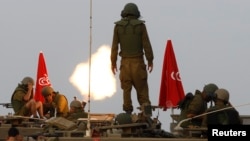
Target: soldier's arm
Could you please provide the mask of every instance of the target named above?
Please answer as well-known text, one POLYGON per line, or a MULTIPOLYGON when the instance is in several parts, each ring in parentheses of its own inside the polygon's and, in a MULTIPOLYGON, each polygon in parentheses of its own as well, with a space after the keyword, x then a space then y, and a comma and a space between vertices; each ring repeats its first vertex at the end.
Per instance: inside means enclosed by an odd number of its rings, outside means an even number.
POLYGON ((153 62, 154 57, 152 48, 150 40, 148 34, 146 27, 146 25, 144 24, 141 25, 142 29, 142 38, 143 46, 146 58, 148 62, 149 67, 150 66, 154 63, 153 62))
POLYGON ((113 38, 111 50, 111 57, 110 55, 111 63, 111 69, 114 75, 117 71, 117 67, 116 63, 118 55, 119 38, 117 32, 118 28, 117 30, 117 25, 114 27, 113 38))

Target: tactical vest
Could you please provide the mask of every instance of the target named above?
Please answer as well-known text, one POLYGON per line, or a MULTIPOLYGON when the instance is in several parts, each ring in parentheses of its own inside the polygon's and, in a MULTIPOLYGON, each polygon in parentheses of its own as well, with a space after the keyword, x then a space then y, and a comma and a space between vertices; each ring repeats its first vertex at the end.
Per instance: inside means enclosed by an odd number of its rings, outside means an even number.
MULTIPOLYGON (((207 124, 228 125, 237 124, 241 124, 241 123, 240 119, 239 114, 236 110, 232 108, 233 109, 228 109, 216 112, 209 114, 208 113, 207 124)), ((226 106, 221 108, 219 108, 215 106, 211 111, 208 112, 219 110, 223 108, 226 108, 226 106)))
MULTIPOLYGON (((27 92, 28 91, 24 89, 22 85, 18 85, 18 86, 14 91, 12 94, 11 99, 11 103, 13 107, 14 112, 16 113, 20 111, 22 107, 26 104, 26 101, 23 100, 23 98, 27 92), (19 95, 14 95, 19 92, 23 94, 19 95)), ((33 96, 33 90, 30 98, 30 100, 33 96)))
POLYGON ((120 56, 125 57, 132 57, 144 55, 143 54, 142 36, 143 32, 141 26, 145 22, 137 19, 133 19, 125 18, 115 23, 117 25, 118 33, 120 44, 120 50, 121 48, 120 56))

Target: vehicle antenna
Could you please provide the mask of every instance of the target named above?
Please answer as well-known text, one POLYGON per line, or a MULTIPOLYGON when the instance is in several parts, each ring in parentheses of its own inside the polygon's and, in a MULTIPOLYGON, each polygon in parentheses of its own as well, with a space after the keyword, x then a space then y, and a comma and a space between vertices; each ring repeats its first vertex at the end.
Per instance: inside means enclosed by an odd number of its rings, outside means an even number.
POLYGON ((90 107, 91 89, 90 90, 91 86, 90 87, 91 83, 91 62, 92 46, 92 0, 90 0, 90 24, 89 22, 90 26, 89 41, 89 78, 88 82, 89 80, 88 95, 88 116, 87 127, 86 136, 90 136, 90 107))

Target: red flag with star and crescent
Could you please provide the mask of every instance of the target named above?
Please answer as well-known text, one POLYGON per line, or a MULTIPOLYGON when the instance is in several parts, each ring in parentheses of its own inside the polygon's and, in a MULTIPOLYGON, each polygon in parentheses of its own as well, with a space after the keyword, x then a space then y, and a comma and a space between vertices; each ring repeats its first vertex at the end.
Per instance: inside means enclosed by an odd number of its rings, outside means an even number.
POLYGON ((164 110, 168 109, 169 108, 177 108, 178 102, 184 98, 185 96, 183 87, 180 75, 177 64, 171 40, 168 40, 167 43, 166 47, 165 52, 163 63, 162 74, 160 90, 159 98, 159 102, 158 106, 164 108, 164 110))
POLYGON ((36 84, 35 95, 34 97, 36 101, 39 101, 44 102, 44 99, 42 95, 41 91, 44 86, 51 86, 51 84, 49 80, 47 70, 45 61, 44 57, 43 52, 40 52, 39 55, 38 63, 37 72, 36 84))

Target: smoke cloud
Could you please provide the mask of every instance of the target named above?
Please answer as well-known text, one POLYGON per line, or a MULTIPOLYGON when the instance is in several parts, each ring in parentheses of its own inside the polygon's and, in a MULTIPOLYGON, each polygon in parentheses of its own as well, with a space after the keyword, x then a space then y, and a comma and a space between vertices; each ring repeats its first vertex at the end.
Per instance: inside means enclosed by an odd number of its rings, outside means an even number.
POLYGON ((116 79, 111 70, 110 53, 111 49, 110 47, 106 45, 102 45, 91 57, 91 66, 89 70, 89 60, 86 62, 81 63, 76 66, 74 71, 69 80, 72 84, 74 86, 80 91, 81 95, 83 95, 84 99, 86 100, 90 92, 90 98, 94 100, 102 100, 106 98, 111 97, 115 94, 116 90, 116 79), (89 73, 91 77, 89 81, 89 73))

